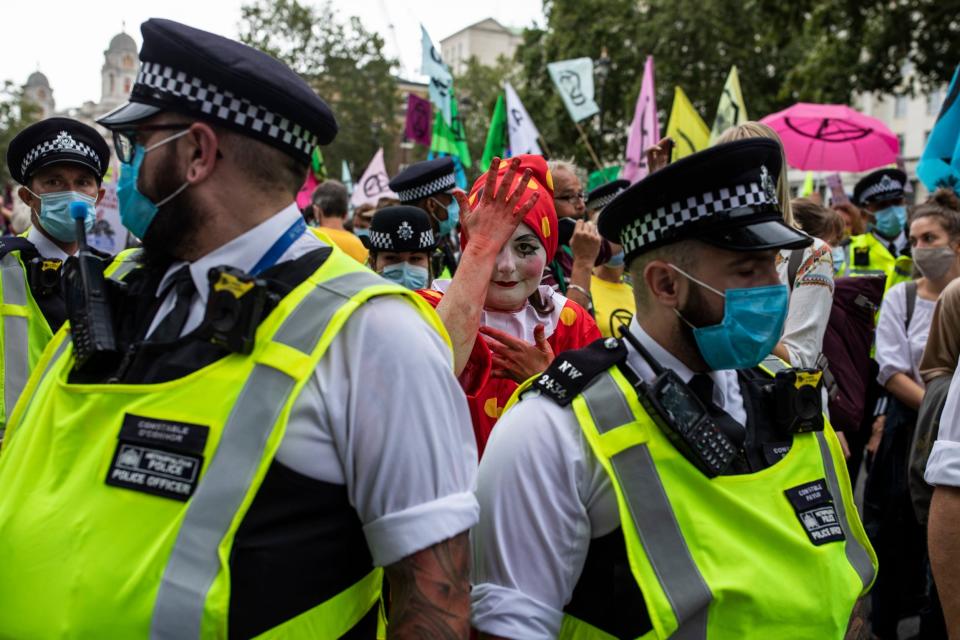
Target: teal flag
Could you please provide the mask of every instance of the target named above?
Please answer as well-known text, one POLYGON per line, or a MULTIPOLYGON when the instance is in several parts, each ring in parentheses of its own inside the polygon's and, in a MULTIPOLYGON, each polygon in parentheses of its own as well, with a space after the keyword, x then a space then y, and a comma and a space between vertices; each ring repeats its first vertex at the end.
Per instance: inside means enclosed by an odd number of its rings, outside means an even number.
POLYGON ((940 186, 949 186, 960 193, 960 98, 960 65, 955 72, 936 122, 929 136, 917 168, 917 175, 931 192, 940 186))

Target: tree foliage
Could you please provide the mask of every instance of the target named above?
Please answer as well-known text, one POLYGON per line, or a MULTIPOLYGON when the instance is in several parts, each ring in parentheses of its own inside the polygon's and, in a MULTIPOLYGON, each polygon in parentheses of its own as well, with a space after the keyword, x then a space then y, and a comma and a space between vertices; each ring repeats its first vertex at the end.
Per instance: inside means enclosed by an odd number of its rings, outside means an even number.
POLYGON ((340 160, 346 160, 354 176, 359 175, 379 147, 384 146, 388 167, 396 160, 390 157, 401 129, 396 114, 405 107, 397 93, 395 80, 392 73, 395 63, 384 54, 384 42, 381 36, 366 29, 358 17, 341 20, 330 2, 315 7, 295 0, 255 0, 241 8, 240 38, 242 42, 262 50, 283 61, 302 76, 331 107, 341 127, 334 142, 322 150, 331 178, 339 178, 340 160))
POLYGON ((584 56, 597 60, 605 46, 612 61, 609 77, 596 96, 604 113, 602 133, 597 118, 581 123, 588 131, 594 146, 606 162, 620 162, 647 54, 655 57, 657 94, 661 125, 664 129, 676 84, 682 87, 710 126, 729 67, 737 64, 749 116, 756 119, 799 101, 849 103, 855 92, 901 92, 934 87, 948 82, 960 57, 960 0, 680 0, 544 0, 545 28, 526 30, 515 59, 521 70, 515 86, 555 156, 574 156, 582 166, 590 165, 587 153, 546 72, 547 62, 584 56), (904 83, 904 68, 913 70, 915 84, 904 83))
POLYGON ((4 159, 0 164, 0 185, 9 184, 12 180, 5 161, 8 146, 14 137, 23 129, 39 119, 41 112, 40 107, 24 97, 23 90, 7 79, 0 88, 0 159, 4 159))
POLYGON ((460 116, 466 136, 469 149, 474 163, 467 172, 470 183, 480 175, 479 164, 484 148, 491 117, 497 98, 502 92, 503 82, 508 81, 513 82, 517 74, 513 62, 501 56, 495 66, 487 66, 480 63, 476 57, 470 57, 462 73, 456 76, 454 80, 460 116))

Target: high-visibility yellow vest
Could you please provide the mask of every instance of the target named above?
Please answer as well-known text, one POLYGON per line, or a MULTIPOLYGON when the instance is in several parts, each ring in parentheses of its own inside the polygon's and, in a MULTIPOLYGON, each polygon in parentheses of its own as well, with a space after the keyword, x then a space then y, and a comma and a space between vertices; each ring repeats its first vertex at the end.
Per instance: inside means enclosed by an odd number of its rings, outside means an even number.
MULTIPOLYGON (((830 424, 823 431, 795 435, 789 452, 777 463, 756 473, 708 478, 679 453, 644 410, 634 389, 616 366, 596 377, 570 404, 588 444, 608 475, 616 495, 630 569, 642 593, 653 628, 643 639, 681 638, 710 640, 843 638, 856 600, 868 591, 875 577, 878 562, 856 511, 843 454, 830 424)), ((595 626, 565 614, 560 639, 613 639, 595 626)))
POLYGON ((912 257, 903 255, 895 258, 884 244, 875 237, 872 232, 851 237, 849 242, 844 245, 845 260, 843 265, 836 277, 850 276, 881 275, 886 276, 886 290, 899 283, 911 280, 913 268, 912 257))
POLYGON ((28 281, 26 267, 18 251, 13 251, 0 258, 0 343, 2 347, 0 354, 0 366, 3 391, 0 395, 0 440, 11 413, 43 351, 53 336, 53 330, 44 316, 35 300, 28 281))
MULTIPOLYGON (((28 382, 25 399, 14 412, 0 459, 0 638, 94 637, 105 638, 226 638, 230 602, 230 557, 235 535, 262 483, 284 435, 292 405, 333 340, 355 310, 374 296, 397 295, 409 302, 449 345, 449 338, 432 308, 417 295, 380 278, 336 248, 322 266, 286 296, 259 326, 251 355, 234 353, 181 378, 153 384, 75 384, 67 381, 74 359, 68 326, 56 334, 28 382), (170 455, 152 447, 151 442, 173 438, 193 452, 170 455)), ((366 576, 333 597, 267 631, 260 638, 334 638, 342 635, 376 607, 381 594, 382 569, 372 569, 366 576)), ((133 265, 122 258, 110 272, 133 265)))

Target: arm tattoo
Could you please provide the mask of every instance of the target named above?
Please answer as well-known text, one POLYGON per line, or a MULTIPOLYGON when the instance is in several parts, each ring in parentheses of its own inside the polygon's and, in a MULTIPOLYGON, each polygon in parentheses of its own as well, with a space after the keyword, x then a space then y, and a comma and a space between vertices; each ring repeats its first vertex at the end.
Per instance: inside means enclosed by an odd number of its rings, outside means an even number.
POLYGON ((389 606, 388 637, 392 639, 407 638, 464 639, 469 635, 470 588, 469 579, 469 535, 465 532, 411 555, 386 568, 386 572, 391 594, 389 606))
POLYGON ((845 637, 845 640, 869 640, 873 637, 871 631, 871 627, 869 623, 869 608, 866 597, 861 597, 857 602, 854 607, 845 637))

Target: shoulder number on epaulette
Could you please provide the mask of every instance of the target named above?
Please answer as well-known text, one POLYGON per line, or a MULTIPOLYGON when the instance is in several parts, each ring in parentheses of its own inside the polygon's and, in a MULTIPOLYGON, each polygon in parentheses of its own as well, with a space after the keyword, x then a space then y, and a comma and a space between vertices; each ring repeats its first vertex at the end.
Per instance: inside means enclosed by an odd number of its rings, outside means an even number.
POLYGON ((620 340, 614 338, 598 339, 584 348, 565 352, 559 355, 536 381, 532 386, 562 406, 566 406, 589 385, 593 379, 626 358, 627 350, 620 340))

